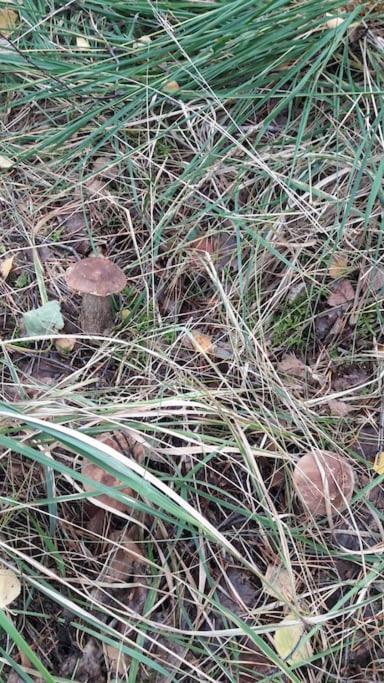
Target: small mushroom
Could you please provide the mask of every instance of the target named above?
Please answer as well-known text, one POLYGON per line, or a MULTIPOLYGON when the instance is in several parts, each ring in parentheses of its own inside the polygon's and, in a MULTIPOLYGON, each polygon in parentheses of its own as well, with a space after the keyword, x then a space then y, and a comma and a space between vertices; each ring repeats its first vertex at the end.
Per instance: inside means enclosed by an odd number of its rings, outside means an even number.
POLYGON ((82 302, 80 316, 80 326, 85 334, 102 334, 111 328, 114 320, 112 302, 112 295, 121 292, 127 281, 124 272, 108 258, 96 256, 86 258, 77 262, 67 270, 65 278, 68 287, 72 291, 82 294, 82 302))
POLYGON ((296 465, 293 475, 293 482, 295 490, 303 505, 308 508, 313 516, 321 516, 326 514, 329 509, 332 515, 346 508, 353 495, 355 480, 353 469, 347 460, 332 452, 315 449, 301 457, 296 465))

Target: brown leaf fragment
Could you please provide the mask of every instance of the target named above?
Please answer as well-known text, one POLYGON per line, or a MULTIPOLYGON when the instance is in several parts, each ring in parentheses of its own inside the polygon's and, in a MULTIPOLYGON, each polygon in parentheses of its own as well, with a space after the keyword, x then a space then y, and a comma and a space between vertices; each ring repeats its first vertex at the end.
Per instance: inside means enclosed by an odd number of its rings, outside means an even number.
POLYGON ((369 461, 374 461, 379 449, 379 428, 368 424, 362 426, 357 436, 352 443, 351 447, 361 456, 369 461))
POLYGON ((328 305, 333 307, 342 305, 347 303, 353 300, 355 296, 355 292, 353 287, 350 281, 346 279, 342 279, 333 285, 331 294, 328 297, 327 301, 328 305))
POLYGON ((112 674, 117 675, 122 677, 126 677, 128 673, 129 667, 131 662, 131 658, 121 650, 110 645, 104 645, 104 653, 108 672, 112 674))
POLYGON ((228 567, 221 581, 218 596, 222 605, 228 609, 233 610, 235 614, 243 614, 246 607, 251 609, 255 603, 258 591, 253 584, 251 576, 247 571, 237 567, 228 567))
POLYGON ((329 266, 328 270, 328 274, 330 278, 334 279, 338 279, 344 276, 348 271, 348 261, 347 257, 341 254, 335 254, 329 266))
POLYGON ((370 291, 374 293, 384 290, 384 268, 377 266, 373 266, 363 273, 361 274, 360 281, 362 288, 366 291, 370 291))
POLYGON ((338 400, 334 399, 329 399, 328 404, 329 410, 331 415, 339 417, 346 417, 349 413, 353 411, 353 407, 343 401, 338 400))
POLYGON ((65 678, 71 678, 75 672, 75 681, 90 683, 105 683, 105 676, 102 670, 102 651, 98 644, 93 639, 89 639, 79 657, 72 653, 63 659, 59 672, 59 675, 65 678))
POLYGON ((3 279, 6 280, 12 270, 14 261, 14 256, 10 256, 0 262, 0 274, 3 279))
POLYGON ((118 169, 116 163, 112 158, 105 156, 106 157, 100 156, 95 159, 93 165, 93 171, 101 175, 112 179, 116 177, 118 173, 118 169))
POLYGON ((239 664, 242 672, 239 679, 239 683, 253 683, 260 680, 265 680, 274 674, 277 670, 269 659, 262 652, 250 638, 246 638, 244 642, 240 645, 239 658, 239 664))
POLYGON ((332 389, 338 392, 343 391, 347 391, 360 385, 363 385, 368 381, 369 377, 367 370, 362 366, 355 365, 344 369, 340 369, 332 380, 332 389))
POLYGON ((292 353, 288 353, 290 354, 286 354, 278 364, 278 369, 280 372, 288 374, 298 378, 303 378, 306 376, 308 369, 304 362, 298 358, 292 353))

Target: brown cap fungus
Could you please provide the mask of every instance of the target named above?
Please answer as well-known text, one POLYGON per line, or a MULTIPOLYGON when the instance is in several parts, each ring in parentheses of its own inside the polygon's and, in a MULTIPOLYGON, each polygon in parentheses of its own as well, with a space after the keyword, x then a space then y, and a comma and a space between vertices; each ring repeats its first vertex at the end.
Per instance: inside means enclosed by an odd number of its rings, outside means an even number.
POLYGON ((104 297, 119 293, 125 287, 127 280, 125 274, 119 267, 107 258, 103 257, 88 257, 77 262, 68 269, 65 277, 68 287, 73 291, 83 294, 90 294, 95 296, 104 297))
POLYGON ((315 516, 321 516, 326 514, 328 509, 334 514, 346 508, 353 496, 355 480, 353 469, 347 460, 331 451, 314 450, 300 458, 296 465, 293 475, 293 482, 296 493, 305 507, 315 516))

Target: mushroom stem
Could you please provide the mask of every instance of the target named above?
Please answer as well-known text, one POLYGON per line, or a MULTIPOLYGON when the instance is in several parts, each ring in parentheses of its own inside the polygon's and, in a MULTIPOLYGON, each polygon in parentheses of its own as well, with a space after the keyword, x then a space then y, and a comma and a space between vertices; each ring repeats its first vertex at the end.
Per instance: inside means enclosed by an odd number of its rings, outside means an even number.
POLYGON ((114 317, 112 303, 112 296, 101 297, 90 294, 83 294, 80 316, 80 325, 84 333, 89 334, 102 334, 111 329, 114 321, 114 317))

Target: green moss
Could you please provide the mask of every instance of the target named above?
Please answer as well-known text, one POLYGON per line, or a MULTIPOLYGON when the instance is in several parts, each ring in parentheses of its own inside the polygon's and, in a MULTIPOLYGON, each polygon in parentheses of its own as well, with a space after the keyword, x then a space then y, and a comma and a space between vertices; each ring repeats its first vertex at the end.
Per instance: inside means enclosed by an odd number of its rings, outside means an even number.
POLYGON ((272 334, 271 339, 273 347, 278 347, 293 348, 304 351, 308 343, 308 329, 311 315, 311 311, 307 295, 300 296, 293 302, 288 302, 283 309, 274 315, 272 321, 272 334))

